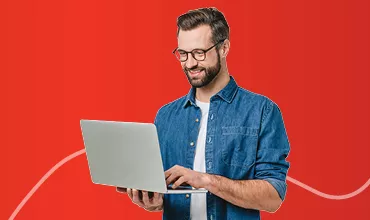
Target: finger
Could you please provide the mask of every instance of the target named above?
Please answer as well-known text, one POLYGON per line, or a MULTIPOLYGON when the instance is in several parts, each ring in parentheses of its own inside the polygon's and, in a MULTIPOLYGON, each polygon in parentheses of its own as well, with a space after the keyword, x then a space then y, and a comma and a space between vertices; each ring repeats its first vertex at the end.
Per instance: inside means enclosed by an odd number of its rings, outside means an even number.
POLYGON ((147 208, 148 205, 149 207, 151 203, 149 199, 148 192, 146 191, 142 191, 142 201, 147 208))
POLYGON ((127 193, 130 199, 132 200, 133 198, 132 189, 131 188, 127 188, 127 193))
POLYGON ((139 191, 135 189, 132 190, 133 195, 133 199, 132 201, 138 205, 144 207, 144 203, 140 200, 139 195, 139 191))
POLYGON ((174 167, 169 168, 171 169, 166 170, 164 174, 165 174, 165 178, 167 179, 172 173, 174 169, 174 167))
POLYGON ((154 201, 159 199, 159 193, 155 192, 154 191, 153 198, 154 201))
POLYGON ((153 199, 150 199, 149 196, 149 192, 147 191, 143 191, 143 203, 144 203, 146 207, 152 206, 153 204, 153 199))
POLYGON ((183 166, 175 165, 173 166, 169 169, 166 171, 165 172, 165 178, 167 178, 169 176, 178 169, 182 167, 183 166))
POLYGON ((155 192, 153 196, 153 204, 157 204, 156 205, 161 203, 163 199, 163 194, 155 192))
POLYGON ((175 189, 179 186, 185 182, 186 182, 186 178, 183 176, 181 176, 174 184, 173 182, 172 188, 175 189))
POLYGON ((174 182, 176 180, 181 176, 182 176, 180 173, 176 172, 174 173, 172 173, 166 180, 166 184, 169 185, 169 184, 174 182))

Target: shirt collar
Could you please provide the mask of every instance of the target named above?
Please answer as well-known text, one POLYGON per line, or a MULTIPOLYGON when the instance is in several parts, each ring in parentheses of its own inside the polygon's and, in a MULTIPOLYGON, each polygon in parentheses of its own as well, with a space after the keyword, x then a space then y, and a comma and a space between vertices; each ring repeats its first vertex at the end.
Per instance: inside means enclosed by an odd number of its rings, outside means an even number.
MULTIPOLYGON (((237 91, 238 86, 235 80, 232 76, 230 76, 230 80, 226 86, 216 94, 213 96, 218 96, 225 101, 229 103, 231 103, 234 98, 237 91)), ((188 105, 195 105, 196 107, 195 100, 195 95, 196 89, 193 87, 192 87, 187 95, 183 106, 184 108, 188 105)))

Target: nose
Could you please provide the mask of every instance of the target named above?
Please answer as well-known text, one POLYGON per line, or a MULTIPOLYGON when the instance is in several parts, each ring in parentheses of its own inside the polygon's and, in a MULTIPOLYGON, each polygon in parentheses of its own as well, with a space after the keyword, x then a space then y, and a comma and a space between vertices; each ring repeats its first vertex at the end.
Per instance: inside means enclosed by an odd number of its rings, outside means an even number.
POLYGON ((185 66, 189 69, 194 68, 192 67, 197 66, 198 63, 191 54, 188 54, 188 58, 185 62, 185 66))

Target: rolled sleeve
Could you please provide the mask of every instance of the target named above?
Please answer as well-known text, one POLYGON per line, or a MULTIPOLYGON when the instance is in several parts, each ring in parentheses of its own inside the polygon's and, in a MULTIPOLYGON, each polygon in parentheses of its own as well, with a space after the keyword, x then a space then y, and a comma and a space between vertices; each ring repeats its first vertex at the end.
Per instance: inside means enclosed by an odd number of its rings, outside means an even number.
POLYGON ((259 134, 259 138, 255 170, 255 178, 264 180, 270 183, 277 191, 281 199, 284 200, 285 198, 287 188, 286 177, 290 164, 286 159, 290 150, 290 146, 280 110, 276 104, 271 101, 264 109, 263 116, 261 122, 261 128, 259 134))

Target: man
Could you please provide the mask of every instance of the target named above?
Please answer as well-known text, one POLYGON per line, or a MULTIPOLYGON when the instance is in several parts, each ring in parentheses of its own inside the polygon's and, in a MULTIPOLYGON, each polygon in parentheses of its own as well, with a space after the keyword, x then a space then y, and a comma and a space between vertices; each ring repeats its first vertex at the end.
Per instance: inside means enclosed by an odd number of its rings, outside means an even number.
POLYGON ((141 200, 137 190, 127 188, 127 193, 134 203, 150 211, 163 211, 163 219, 260 219, 259 210, 274 212, 279 208, 286 194, 286 176, 289 165, 286 159, 290 149, 282 117, 278 106, 266 97, 251 92, 237 86, 234 78, 229 75, 226 63, 226 57, 230 49, 229 32, 229 27, 222 13, 214 8, 204 8, 190 11, 178 17, 178 47, 174 51, 192 87, 187 95, 162 107, 158 112, 155 121, 158 133, 167 184, 173 183, 173 189, 183 184, 188 184, 196 188, 206 188, 209 193, 179 195, 154 193, 153 197, 149 199, 148 192, 143 191, 141 200))

